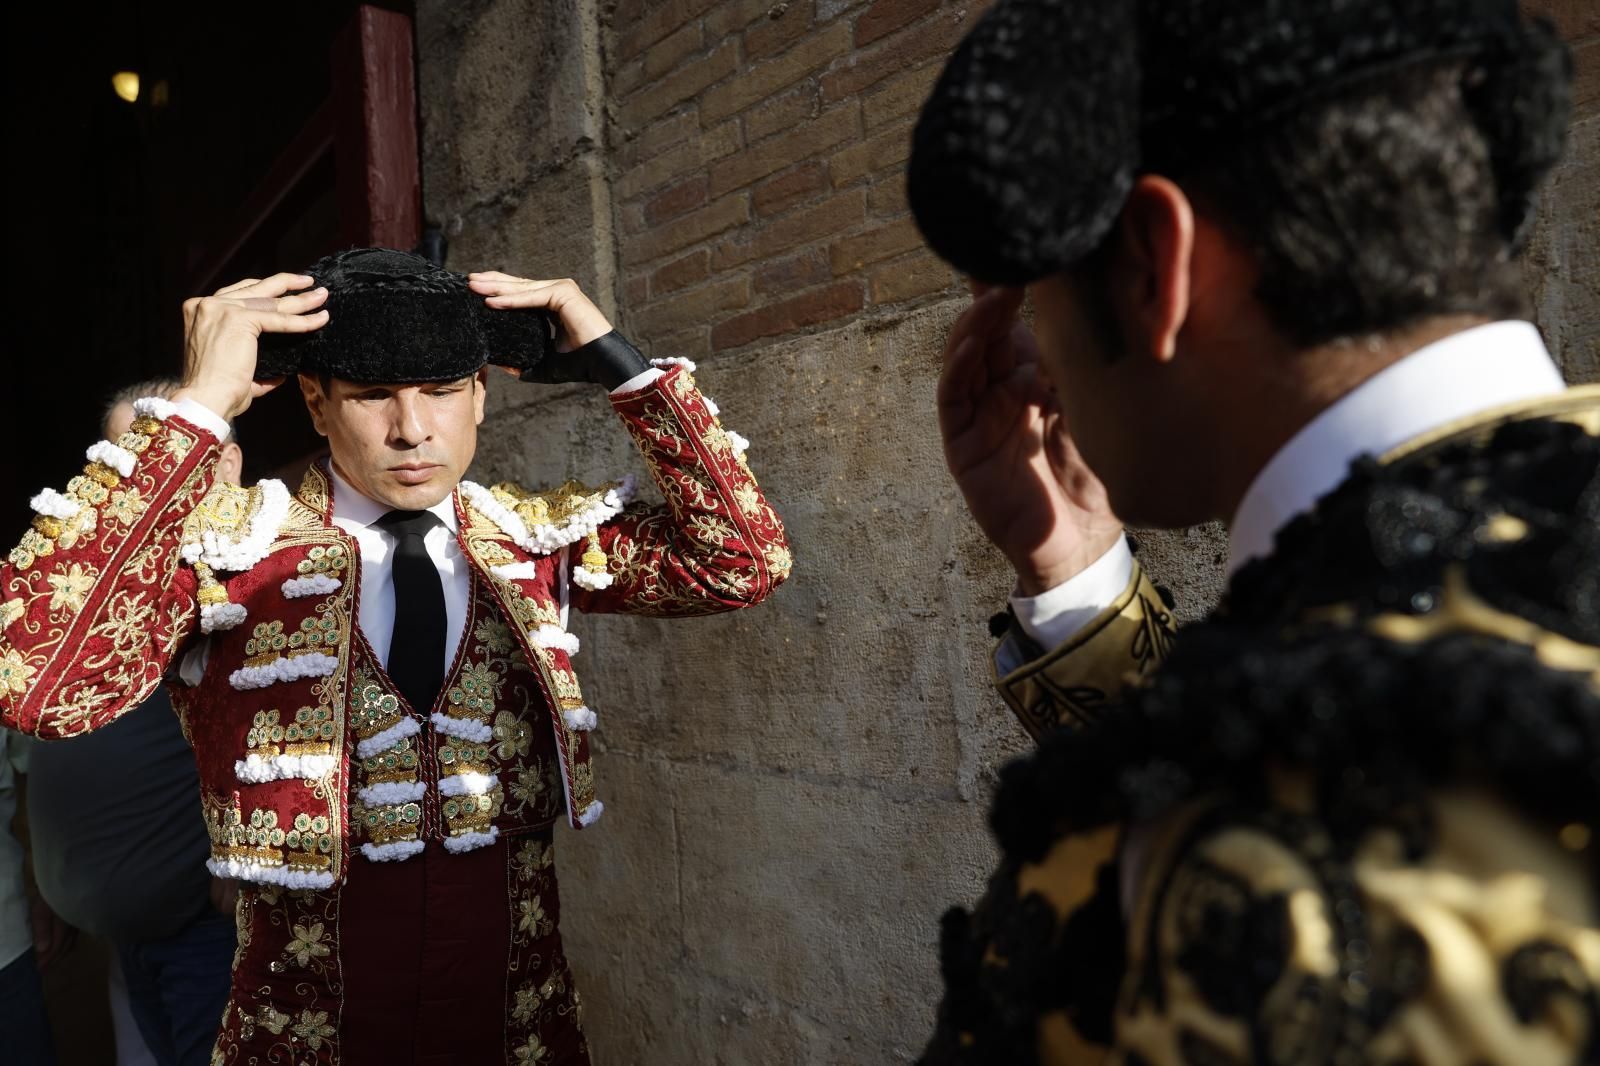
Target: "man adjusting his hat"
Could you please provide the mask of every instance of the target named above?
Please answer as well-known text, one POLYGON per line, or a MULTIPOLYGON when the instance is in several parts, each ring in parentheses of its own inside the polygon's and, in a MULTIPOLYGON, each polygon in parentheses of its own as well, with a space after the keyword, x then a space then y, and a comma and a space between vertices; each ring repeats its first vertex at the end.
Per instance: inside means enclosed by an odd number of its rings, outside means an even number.
POLYGON ((213 1060, 228 1063, 587 1063, 577 997, 562 949, 550 829, 559 817, 584 828, 601 816, 587 735, 597 725, 572 669, 580 642, 566 627, 571 610, 690 617, 756 605, 786 578, 791 564, 782 526, 748 470, 743 439, 723 428, 682 360, 645 361, 572 282, 449 273, 407 253, 369 249, 336 254, 301 274, 246 281, 186 305, 186 386, 171 400, 141 399, 131 432, 90 447, 84 474, 33 499, 37 517, 0 572, 0 724, 48 738, 69 737, 110 723, 166 680, 197 758, 213 873, 245 882, 237 908, 240 947, 213 1060), (464 481, 483 417, 488 362, 538 382, 590 382, 605 387, 667 500, 665 507, 630 505, 631 480, 542 491, 464 481), (293 493, 275 480, 242 489, 214 476, 228 422, 291 373, 329 450, 293 493))
POLYGON ((922 113, 909 166, 909 201, 931 246, 981 284, 949 339, 938 401, 948 461, 975 518, 1018 571, 996 658, 998 687, 1040 749, 1004 772, 991 819, 1004 858, 980 907, 947 915, 942 948, 946 992, 926 1063, 1582 1064, 1600 1061, 1600 388, 1568 389, 1526 314, 1515 254, 1566 133, 1571 62, 1550 26, 1523 19, 1514 0, 1000 0, 955 53, 922 113), (1171 602, 1129 553, 1121 521, 1176 528, 1217 518, 1230 524, 1229 588, 1212 618, 1175 635, 1171 602), (1031 330, 1017 320, 1025 289, 1035 311, 1031 330))

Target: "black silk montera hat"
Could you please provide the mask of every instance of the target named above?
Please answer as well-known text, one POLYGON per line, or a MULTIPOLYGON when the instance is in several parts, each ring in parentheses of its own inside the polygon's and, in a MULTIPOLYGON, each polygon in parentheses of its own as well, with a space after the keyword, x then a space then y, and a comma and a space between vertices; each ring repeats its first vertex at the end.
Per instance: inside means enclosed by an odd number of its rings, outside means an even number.
POLYGON ((1548 21, 1523 18, 1515 0, 1000 0, 976 25, 951 58, 919 116, 908 171, 908 196, 917 223, 932 249, 963 272, 987 283, 1021 285, 1069 267, 1091 253, 1109 233, 1137 176, 1158 172, 1176 178, 1305 105, 1378 74, 1431 62, 1462 62, 1464 97, 1488 144, 1497 182, 1501 228, 1513 246, 1525 236, 1536 192, 1564 149, 1570 103, 1572 59, 1548 21))
POLYGON ((490 362, 523 372, 534 367, 554 351, 552 319, 546 311, 497 309, 486 306, 483 296, 470 290, 466 276, 436 267, 424 257, 391 249, 367 248, 343 251, 324 258, 302 271, 327 289, 328 322, 322 328, 306 334, 262 334, 255 378, 268 379, 299 373, 322 374, 355 382, 400 384, 455 380, 473 374, 490 362))

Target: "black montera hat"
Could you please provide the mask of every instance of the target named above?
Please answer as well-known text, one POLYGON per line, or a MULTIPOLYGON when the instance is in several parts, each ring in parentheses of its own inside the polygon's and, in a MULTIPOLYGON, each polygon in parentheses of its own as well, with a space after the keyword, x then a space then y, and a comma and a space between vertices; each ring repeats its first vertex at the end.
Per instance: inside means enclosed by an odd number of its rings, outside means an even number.
POLYGON ((470 290, 466 276, 439 268, 423 257, 390 249, 368 248, 343 251, 318 261, 303 272, 328 289, 328 323, 308 334, 263 334, 255 377, 265 379, 297 373, 322 374, 357 382, 411 383, 454 380, 474 373, 489 362, 523 371, 535 366, 554 350, 550 315, 542 310, 489 309, 482 296, 470 290))
POLYGON ((1021 284, 1066 268, 1089 254, 1109 232, 1137 175, 1156 171, 1175 177, 1308 102, 1387 71, 1435 61, 1463 60, 1465 97, 1488 143, 1497 181, 1502 230, 1512 244, 1524 235, 1535 193, 1563 148, 1570 106, 1571 56, 1548 22, 1523 18, 1515 0, 1001 0, 976 25, 946 66, 916 125, 907 188, 916 221, 932 248, 957 268, 986 283, 1021 284))

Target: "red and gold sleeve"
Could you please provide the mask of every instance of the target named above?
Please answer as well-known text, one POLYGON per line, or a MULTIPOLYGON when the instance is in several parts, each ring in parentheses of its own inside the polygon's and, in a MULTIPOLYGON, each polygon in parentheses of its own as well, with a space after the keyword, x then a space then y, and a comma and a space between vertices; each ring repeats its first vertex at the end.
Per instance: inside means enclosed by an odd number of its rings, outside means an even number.
POLYGON ((787 578, 792 563, 783 524, 760 489, 745 458, 748 442, 721 426, 714 406, 699 392, 688 366, 675 366, 643 389, 611 399, 648 465, 666 503, 659 507, 633 507, 601 527, 581 567, 574 565, 573 604, 581 610, 669 616, 691 616, 734 610, 759 603, 787 578))
POLYGON ((98 728, 141 703, 158 684, 196 621, 196 581, 191 568, 180 565, 185 520, 210 487, 219 447, 215 436, 177 416, 171 403, 145 399, 137 404, 134 427, 115 442, 101 441, 88 450, 88 466, 60 492, 48 488, 33 498, 33 524, 0 567, 0 725, 47 738, 67 737, 98 728))

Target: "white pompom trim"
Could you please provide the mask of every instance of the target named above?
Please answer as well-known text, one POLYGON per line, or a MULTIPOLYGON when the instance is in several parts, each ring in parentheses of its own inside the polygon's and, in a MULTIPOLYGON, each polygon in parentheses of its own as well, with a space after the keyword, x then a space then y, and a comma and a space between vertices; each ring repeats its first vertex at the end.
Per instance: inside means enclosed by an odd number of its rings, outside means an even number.
POLYGON ((235 572, 248 570, 267 556, 280 528, 287 517, 290 505, 290 494, 282 481, 269 479, 260 482, 257 487, 261 496, 260 505, 245 534, 236 541, 226 540, 213 530, 204 531, 201 541, 188 543, 182 546, 183 559, 188 563, 203 562, 215 570, 235 572))
POLYGON ((281 657, 266 665, 242 667, 229 675, 229 684, 237 690, 247 690, 263 688, 276 683, 287 683, 307 678, 331 675, 337 667, 339 659, 319 652, 292 657, 281 657))
POLYGON ((595 823, 604 812, 604 804, 598 800, 591 803, 576 820, 577 824, 580 828, 587 827, 595 823))
POLYGON ((284 581, 280 587, 285 598, 299 598, 330 593, 342 587, 342 581, 322 573, 291 578, 284 581))
POLYGON ((714 417, 720 415, 720 408, 710 397, 702 394, 701 398, 708 412, 714 417))
POLYGON ((81 504, 51 488, 46 488, 36 495, 30 501, 30 506, 37 514, 64 520, 76 516, 81 510, 81 504))
POLYGON ((636 483, 634 476, 630 474, 618 486, 607 491, 601 500, 558 525, 542 524, 529 528, 517 514, 494 497, 491 491, 471 481, 460 482, 460 490, 471 506, 487 517, 524 550, 537 554, 550 554, 595 532, 601 524, 619 514, 634 496, 636 483))
POLYGON ((577 635, 568 632, 560 627, 546 623, 540 626, 531 635, 533 643, 540 648, 564 651, 569 657, 576 655, 580 648, 580 641, 577 635))
POLYGON ((236 775, 240 781, 247 783, 262 783, 296 778, 309 781, 317 780, 333 770, 336 765, 336 758, 331 755, 278 755, 265 758, 257 754, 251 754, 245 759, 235 761, 236 775))
POLYGON ((591 731, 597 726, 597 714, 586 706, 562 710, 563 721, 569 729, 576 731, 591 731))
POLYGON ((439 780, 439 790, 442 795, 451 796, 472 795, 476 796, 489 794, 500 782, 495 775, 469 771, 444 777, 439 780))
POLYGON ((745 454, 750 448, 750 441, 735 431, 729 430, 724 431, 729 440, 736 456, 745 454))
POLYGON ((452 718, 440 712, 435 712, 430 718, 438 731, 453 736, 480 743, 489 741, 493 735, 493 730, 488 724, 467 719, 452 718))
POLYGON ((357 744, 356 751, 358 758, 369 758, 398 744, 403 740, 420 732, 421 726, 414 718, 403 718, 394 725, 370 737, 363 739, 357 744))
POLYGON ((246 619, 248 611, 242 604, 229 602, 220 604, 201 606, 201 633, 209 634, 220 630, 228 630, 236 627, 246 619))
POLYGON ((376 862, 402 861, 423 851, 426 845, 423 840, 411 840, 407 841, 398 841, 380 845, 368 843, 361 844, 360 850, 370 860, 376 862))
POLYGON ((580 587, 590 591, 599 591, 610 587, 614 580, 614 576, 607 572, 595 573, 580 566, 572 571, 571 580, 580 587))
POLYGON ((152 396, 135 400, 132 406, 136 417, 147 417, 165 421, 178 411, 176 403, 160 397, 152 396))
POLYGON ((232 859, 221 861, 214 859, 207 860, 206 866, 213 875, 221 878, 248 881, 255 883, 276 885, 292 889, 320 889, 332 887, 334 883, 333 874, 326 872, 295 870, 283 865, 269 865, 232 859))
POLYGON ((491 573, 495 576, 506 580, 521 579, 530 579, 537 576, 537 563, 530 561, 499 565, 491 568, 491 573))
POLYGON ((92 462, 97 462, 115 471, 123 478, 130 477, 138 458, 133 453, 109 441, 102 440, 89 447, 86 452, 86 458, 92 462))
POLYGON ((696 364, 687 358, 677 357, 669 357, 665 358, 651 358, 650 365, 660 368, 676 366, 683 367, 688 373, 694 373, 697 368, 696 364))
POLYGON ((487 832, 467 832, 447 837, 443 842, 444 849, 452 853, 460 853, 484 847, 493 844, 498 838, 499 832, 497 827, 491 826, 487 832))
POLYGON ((364 805, 371 806, 393 805, 422 800, 425 793, 425 784, 419 780, 414 782, 382 782, 366 786, 358 790, 357 796, 364 805))

